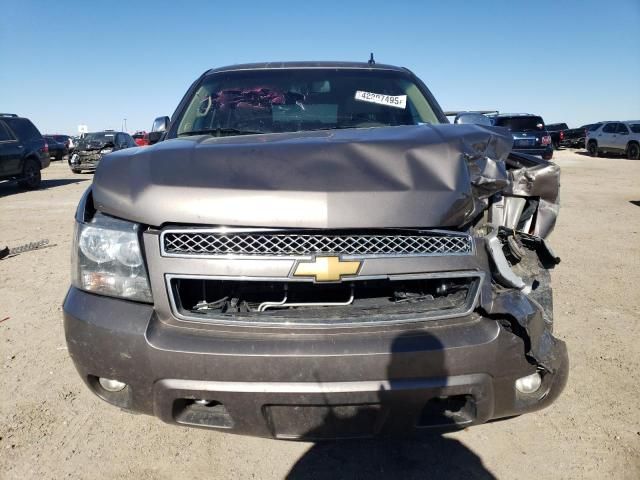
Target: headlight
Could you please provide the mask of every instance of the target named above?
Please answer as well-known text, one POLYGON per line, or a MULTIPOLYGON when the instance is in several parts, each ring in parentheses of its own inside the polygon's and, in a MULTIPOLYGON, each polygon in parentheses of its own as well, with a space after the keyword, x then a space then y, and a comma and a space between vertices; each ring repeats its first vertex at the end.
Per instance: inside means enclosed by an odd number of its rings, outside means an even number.
POLYGON ((110 153, 114 150, 111 148, 107 148, 100 150, 99 154, 105 154, 110 153))
POLYGON ((95 293, 145 302, 153 301, 138 239, 138 224, 109 217, 97 212, 90 223, 76 223, 75 240, 72 257, 72 284, 77 288, 95 293))

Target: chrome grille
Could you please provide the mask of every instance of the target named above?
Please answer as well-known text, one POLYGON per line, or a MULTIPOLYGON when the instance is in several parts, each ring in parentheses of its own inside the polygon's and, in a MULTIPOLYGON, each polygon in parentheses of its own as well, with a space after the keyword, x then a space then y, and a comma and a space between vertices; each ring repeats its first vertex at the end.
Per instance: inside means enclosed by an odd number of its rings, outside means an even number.
POLYGON ((363 255, 456 255, 472 253, 472 238, 467 234, 436 232, 422 232, 414 234, 401 233, 393 234, 369 234, 309 233, 273 231, 227 232, 194 230, 178 231, 169 230, 162 233, 163 254, 167 256, 209 256, 232 255, 267 256, 294 256, 324 254, 363 255))

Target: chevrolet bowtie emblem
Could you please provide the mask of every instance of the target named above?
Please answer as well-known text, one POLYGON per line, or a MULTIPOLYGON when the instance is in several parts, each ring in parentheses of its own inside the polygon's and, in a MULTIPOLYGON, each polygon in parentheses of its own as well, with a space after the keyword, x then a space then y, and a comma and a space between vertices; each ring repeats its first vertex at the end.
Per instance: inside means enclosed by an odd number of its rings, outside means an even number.
POLYGON ((358 272, 362 262, 360 261, 344 261, 336 256, 317 256, 314 260, 306 262, 300 260, 295 269, 293 275, 300 277, 314 277, 316 282, 330 282, 339 281, 344 275, 354 275, 358 272))

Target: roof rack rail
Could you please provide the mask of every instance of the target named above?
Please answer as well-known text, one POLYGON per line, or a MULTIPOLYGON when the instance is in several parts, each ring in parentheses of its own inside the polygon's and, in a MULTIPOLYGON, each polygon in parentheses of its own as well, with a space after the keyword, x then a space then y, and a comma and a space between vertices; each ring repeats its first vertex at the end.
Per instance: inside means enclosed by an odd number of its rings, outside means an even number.
POLYGON ((444 112, 445 116, 455 116, 462 113, 469 113, 486 114, 484 115, 491 114, 499 114, 499 110, 463 110, 459 111, 446 111, 444 112))
POLYGON ((0 113, 0 117, 18 117, 18 115, 13 113, 0 113))

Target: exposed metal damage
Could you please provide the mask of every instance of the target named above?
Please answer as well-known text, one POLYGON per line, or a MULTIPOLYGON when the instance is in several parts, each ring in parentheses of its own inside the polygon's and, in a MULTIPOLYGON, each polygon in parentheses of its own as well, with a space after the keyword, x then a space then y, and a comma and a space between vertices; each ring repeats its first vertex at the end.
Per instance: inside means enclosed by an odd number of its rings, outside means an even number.
POLYGON ((554 228, 559 209, 559 167, 553 163, 521 154, 511 153, 505 160, 508 176, 508 182, 500 193, 494 196, 487 212, 486 221, 483 227, 487 233, 484 238, 492 263, 494 280, 492 300, 481 305, 489 315, 515 320, 520 328, 513 329, 514 333, 520 331, 525 342, 527 356, 545 370, 553 373, 558 365, 559 360, 554 357, 553 316, 552 293, 549 270, 561 261, 552 251, 546 239, 554 228))

